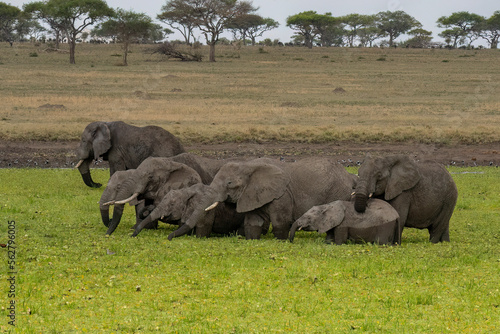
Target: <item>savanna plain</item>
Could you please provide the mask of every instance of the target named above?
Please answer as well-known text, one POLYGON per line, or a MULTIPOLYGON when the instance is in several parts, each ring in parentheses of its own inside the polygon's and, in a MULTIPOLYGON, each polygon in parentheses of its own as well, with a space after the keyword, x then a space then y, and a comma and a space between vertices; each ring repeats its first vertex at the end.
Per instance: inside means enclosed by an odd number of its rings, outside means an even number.
MULTIPOLYGON (((494 166, 464 167, 448 166, 460 193, 450 225, 450 243, 429 244, 427 231, 404 229, 402 245, 391 247, 368 244, 335 246, 324 244, 324 235, 300 231, 293 243, 278 241, 270 233, 260 240, 248 241, 235 236, 198 239, 190 235, 169 241, 165 237, 176 227, 164 224, 157 230, 145 230, 136 238, 130 238, 134 209, 127 206, 123 220, 113 235, 105 238, 97 203, 103 190, 85 187, 78 172, 70 169, 12 168, 0 169, 0 243, 8 239, 8 222, 15 222, 16 270, 15 298, 9 297, 7 249, 2 247, 0 330, 14 332, 7 316, 10 301, 16 302, 16 330, 25 333, 176 333, 374 333, 492 333, 498 330, 500 314, 500 169, 494 166)), ((4 142, 54 141, 77 141, 85 125, 94 120, 121 120, 136 125, 159 125, 174 133, 187 145, 241 142, 378 143, 434 144, 448 146, 500 143, 500 54, 498 50, 380 49, 253 47, 219 46, 216 63, 170 61, 150 51, 151 46, 134 46, 127 66, 119 66, 121 50, 117 45, 77 45, 76 65, 69 65, 69 55, 63 52, 47 52, 45 45, 17 44, 12 47, 0 45, 0 140, 4 142)), ((107 169, 96 169, 92 175, 103 184, 110 177, 107 169)), ((491 151, 492 159, 498 161, 498 151, 491 151)))

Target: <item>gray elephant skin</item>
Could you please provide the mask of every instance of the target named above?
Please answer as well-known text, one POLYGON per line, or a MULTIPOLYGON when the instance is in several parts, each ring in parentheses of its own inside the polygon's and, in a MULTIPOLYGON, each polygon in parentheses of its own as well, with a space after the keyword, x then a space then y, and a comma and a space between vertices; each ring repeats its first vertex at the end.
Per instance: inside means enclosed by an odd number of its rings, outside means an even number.
MULTIPOLYGON (((247 239, 260 239, 264 225, 272 222, 273 235, 279 239, 287 239, 291 224, 312 206, 328 203, 338 199, 349 200, 356 181, 356 176, 349 173, 332 159, 326 158, 318 158, 304 159, 297 162, 282 162, 278 160, 260 158, 249 161, 229 163, 223 165, 210 185, 215 191, 215 196, 210 196, 213 204, 207 209, 215 208, 217 204, 223 202, 236 204, 236 211, 245 214, 244 225, 244 232, 247 239)), ((204 209, 198 207, 197 212, 204 209)))
POLYGON ((449 172, 441 165, 433 161, 416 162, 404 155, 381 157, 372 157, 368 155, 363 162, 358 171, 359 177, 355 191, 355 209, 359 212, 364 212, 368 198, 372 196, 386 200, 395 208, 399 215, 401 223, 404 227, 409 227, 421 229, 428 229, 430 236, 430 241, 434 243, 445 241, 449 241, 449 224, 458 196, 457 188, 449 172))
MULTIPOLYGON (((201 178, 195 170, 185 164, 174 161, 170 158, 165 158, 149 157, 135 169, 119 173, 118 176, 113 175, 110 180, 106 189, 101 197, 100 203, 101 215, 104 224, 108 223, 108 229, 107 234, 110 235, 116 228, 120 221, 123 210, 123 205, 127 203, 135 205, 140 201, 144 201, 144 206, 151 211, 151 206, 155 207, 169 191, 186 187, 202 182, 201 178), (109 206, 114 205, 113 220, 109 223, 109 206)), ((136 226, 141 220, 141 211, 137 210, 137 215, 136 226)), ((154 228, 157 224, 157 220, 154 224, 149 226, 154 228)))
POLYGON ((305 229, 317 231, 320 233, 326 233, 326 243, 332 243, 333 242, 338 245, 346 243, 348 240, 360 243, 395 244, 400 244, 401 240, 399 238, 402 227, 399 221, 399 216, 395 209, 388 203, 382 200, 376 199, 370 199, 364 213, 358 213, 354 208, 354 203, 351 201, 336 201, 331 203, 313 207, 309 210, 297 220, 293 224, 290 230, 290 241, 293 242, 297 230, 305 229))
POLYGON ((207 211, 195 209, 200 208, 205 208, 211 204, 207 199, 213 197, 214 189, 207 185, 203 184, 196 184, 189 187, 171 191, 166 194, 158 205, 152 211, 136 228, 132 236, 137 236, 144 227, 149 225, 153 221, 160 219, 165 222, 181 226, 177 232, 169 234, 169 241, 175 236, 180 236, 189 233, 194 229, 196 237, 207 237, 213 233, 226 235, 237 232, 243 225, 244 219, 244 215, 236 212, 236 208, 234 204, 230 203, 223 203, 213 210, 207 211))
POLYGON ((147 157, 168 157, 177 155, 185 151, 179 140, 169 132, 160 127, 154 126, 138 127, 130 125, 120 121, 115 122, 95 122, 88 124, 82 134, 76 156, 79 161, 77 166, 86 185, 90 187, 99 187, 102 185, 93 181, 90 172, 90 165, 94 159, 96 160, 102 157, 104 161, 109 161, 110 177, 117 171, 137 168, 147 157))

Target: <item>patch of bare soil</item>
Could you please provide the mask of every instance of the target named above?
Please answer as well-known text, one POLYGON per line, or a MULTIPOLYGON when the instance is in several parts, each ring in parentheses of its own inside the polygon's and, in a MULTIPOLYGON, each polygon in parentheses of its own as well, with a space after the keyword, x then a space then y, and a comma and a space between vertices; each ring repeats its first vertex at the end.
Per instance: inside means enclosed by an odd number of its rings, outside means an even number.
MULTIPOLYGON (((337 142, 317 144, 298 143, 268 142, 266 143, 236 143, 202 144, 185 145, 186 151, 209 157, 223 159, 231 157, 245 156, 250 157, 273 157, 288 161, 292 161, 306 157, 319 155, 335 157, 342 166, 355 166, 361 163, 367 153, 374 155, 406 154, 417 160, 434 160, 446 166, 500 166, 500 143, 495 143, 472 145, 441 145, 401 143, 396 144, 372 143, 359 144, 359 143, 337 142)), ((44 168, 72 168, 77 162, 75 152, 78 145, 78 141, 59 141, 55 142, 35 141, 24 142, 10 141, 0 141, 0 168, 23 168, 27 167, 44 168)), ((107 168, 107 162, 97 161, 96 167, 107 168)))

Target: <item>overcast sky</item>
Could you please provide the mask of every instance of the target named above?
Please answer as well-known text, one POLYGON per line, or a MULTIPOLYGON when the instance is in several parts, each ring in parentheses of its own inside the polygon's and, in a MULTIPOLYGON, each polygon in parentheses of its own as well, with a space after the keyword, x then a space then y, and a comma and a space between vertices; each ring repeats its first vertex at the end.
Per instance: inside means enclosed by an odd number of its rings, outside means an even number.
MULTIPOLYGON (((442 16, 450 16, 453 12, 466 11, 487 17, 491 16, 496 10, 500 10, 500 2, 496 0, 380 0, 337 1, 317 0, 253 0, 253 5, 259 8, 258 14, 264 17, 269 17, 279 22, 280 27, 264 34, 263 38, 279 39, 283 42, 288 42, 293 34, 292 30, 286 26, 286 17, 305 11, 313 10, 321 14, 331 12, 333 16, 341 16, 352 13, 363 14, 375 14, 382 11, 391 11, 402 10, 409 14, 422 23, 424 29, 432 31, 434 40, 440 40, 437 35, 441 30, 436 25, 436 20, 442 16)), ((108 5, 114 8, 121 8, 145 13, 155 19, 161 8, 167 1, 153 0, 140 1, 133 0, 107 0, 108 5)), ((13 0, 5 0, 3 1, 20 8, 25 4, 33 1, 13 0)), ((168 37, 172 39, 181 38, 180 34, 168 37)))

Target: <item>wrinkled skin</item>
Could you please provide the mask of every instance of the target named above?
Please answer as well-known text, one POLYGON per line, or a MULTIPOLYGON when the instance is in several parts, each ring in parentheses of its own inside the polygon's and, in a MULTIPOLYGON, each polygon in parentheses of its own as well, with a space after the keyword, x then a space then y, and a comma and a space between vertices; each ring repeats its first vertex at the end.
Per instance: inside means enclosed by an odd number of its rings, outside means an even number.
POLYGON ((76 156, 79 161, 78 168, 86 185, 90 187, 100 187, 101 184, 94 182, 90 173, 90 165, 94 159, 96 160, 102 157, 104 161, 109 161, 110 177, 117 171, 137 168, 143 160, 150 156, 165 157, 170 157, 185 152, 183 147, 177 138, 169 132, 157 126, 136 127, 120 121, 118 122, 94 122, 89 124, 82 133, 81 140, 77 149, 76 156))
POLYGON ((327 244, 333 242, 338 245, 345 243, 349 240, 356 242, 363 243, 368 242, 382 244, 400 244, 401 240, 399 238, 402 227, 399 221, 399 216, 393 207, 387 202, 377 199, 370 199, 364 213, 358 213, 354 208, 354 203, 350 201, 338 201, 318 206, 314 206, 298 219, 293 224, 290 230, 290 240, 292 243, 297 229, 304 229, 312 230, 327 234, 326 239, 327 244))
POLYGON ((169 235, 169 239, 189 233, 194 229, 197 237, 208 237, 211 233, 222 234, 227 234, 236 233, 243 225, 245 215, 237 213, 234 204, 222 204, 213 210, 207 211, 203 209, 210 205, 207 199, 213 196, 213 189, 206 185, 202 184, 196 184, 189 187, 171 191, 165 195, 161 201, 150 214, 147 218, 138 225, 135 230, 133 236, 137 236, 143 228, 156 219, 161 219, 166 222, 176 224, 182 226, 177 230, 169 235), (196 210, 200 207, 202 210, 196 210))
MULTIPOLYGON (((226 163, 226 160, 221 160, 211 159, 188 153, 184 153, 168 158, 168 160, 184 164, 192 168, 199 174, 202 183, 206 184, 210 184, 216 174, 222 165, 226 163)), ((124 178, 117 179, 113 181, 114 174, 108 182, 107 187, 101 199, 101 216, 103 217, 103 223, 107 226, 109 218, 104 218, 109 215, 109 206, 104 206, 102 204, 112 201, 117 201, 118 197, 118 188, 121 188, 122 184, 125 180, 124 178)), ((140 202, 136 207, 136 225, 150 213, 154 208, 154 202, 159 200, 155 197, 153 198, 148 198, 147 203, 140 202)), ((124 205, 122 204, 115 204, 114 207, 112 223, 107 235, 111 234, 119 223, 121 219, 124 205)), ((157 228, 157 222, 153 221, 151 225, 147 225, 147 228, 157 228)), ((131 189, 127 194, 130 194, 131 189)), ((124 194, 119 196, 126 196, 124 194)))
POLYGON ((236 211, 245 214, 244 225, 244 231, 246 239, 257 239, 261 236, 264 226, 272 222, 272 230, 275 237, 279 239, 287 239, 290 225, 311 207, 340 199, 345 200, 349 199, 356 181, 356 177, 350 174, 332 159, 324 158, 311 158, 292 163, 287 163, 271 159, 261 158, 249 161, 229 163, 222 166, 209 187, 215 190, 213 194, 207 202, 231 203, 236 204, 236 211))
POLYGON ((434 162, 415 162, 407 156, 398 155, 385 157, 375 157, 367 156, 358 171, 359 179, 355 191, 355 209, 359 212, 364 212, 367 200, 370 196, 388 201, 396 210, 400 217, 400 221, 403 226, 421 229, 428 229, 430 236, 430 241, 434 243, 445 241, 449 241, 449 224, 458 196, 457 188, 451 176, 443 166, 434 162))
MULTIPOLYGON (((104 224, 107 215, 102 213, 106 203, 109 205, 115 205, 115 210, 112 221, 109 225, 107 234, 111 234, 120 222, 123 206, 126 202, 135 205, 139 201, 145 200, 145 208, 137 211, 137 219, 135 228, 138 224, 161 200, 169 191, 190 186, 197 183, 201 183, 201 178, 197 172, 192 168, 184 164, 173 161, 169 158, 154 158, 150 157, 145 160, 137 169, 126 172, 126 178, 119 177, 121 182, 112 182, 105 191, 107 197, 102 200, 101 211, 104 224), (118 208, 120 214, 114 214, 118 208), (132 198, 134 194, 137 194, 136 198, 132 198)), ((157 227, 157 220, 150 223, 150 227, 157 227)), ((114 181, 114 176, 109 180, 114 181)), ((109 212, 107 216, 109 220, 109 212)))

